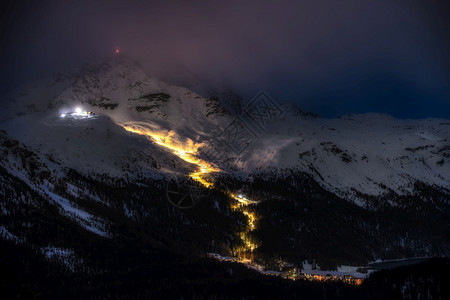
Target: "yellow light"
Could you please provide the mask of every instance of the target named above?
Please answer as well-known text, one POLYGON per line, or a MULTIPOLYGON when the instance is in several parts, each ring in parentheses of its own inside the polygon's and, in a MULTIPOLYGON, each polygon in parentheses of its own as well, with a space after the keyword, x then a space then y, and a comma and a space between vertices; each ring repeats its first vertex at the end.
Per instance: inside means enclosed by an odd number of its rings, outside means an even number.
POLYGON ((248 222, 249 230, 251 231, 255 230, 255 224, 257 220, 256 216, 255 214, 245 210, 242 210, 242 213, 248 217, 248 222))
POLYGON ((362 284, 363 280, 358 278, 359 279, 356 279, 354 280, 354 284, 358 286, 362 284))
POLYGON ((199 148, 203 147, 205 143, 196 143, 188 138, 183 141, 178 137, 174 131, 154 131, 138 123, 129 122, 122 124, 120 124, 124 129, 130 132, 136 133, 140 135, 147 136, 159 145, 170 150, 174 154, 183 160, 197 166, 197 170, 189 174, 189 177, 208 188, 212 187, 213 183, 206 180, 206 179, 201 176, 213 172, 219 172, 220 170, 209 163, 196 157, 199 148))
POLYGON ((231 193, 228 194, 228 195, 243 205, 246 205, 258 203, 257 201, 251 200, 239 194, 231 193))

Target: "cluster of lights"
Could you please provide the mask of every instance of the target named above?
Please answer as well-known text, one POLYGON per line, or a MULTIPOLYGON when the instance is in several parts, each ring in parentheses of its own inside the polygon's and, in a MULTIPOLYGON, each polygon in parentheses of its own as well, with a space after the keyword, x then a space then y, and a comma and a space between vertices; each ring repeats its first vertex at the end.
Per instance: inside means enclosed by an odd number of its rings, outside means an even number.
POLYGON ((232 198, 239 202, 240 204, 245 206, 251 204, 255 204, 259 202, 257 201, 251 200, 247 198, 243 195, 241 194, 229 193, 228 195, 232 198))
POLYGON ((76 107, 73 111, 74 112, 69 112, 61 113, 60 116, 62 118, 64 118, 68 116, 72 116, 85 117, 94 113, 86 111, 85 111, 80 107, 76 107))
POLYGON ((340 276, 334 275, 336 276, 328 275, 319 275, 313 274, 315 275, 306 274, 302 274, 303 278, 312 281, 328 282, 339 281, 343 282, 347 284, 359 286, 363 283, 363 279, 354 277, 349 275, 340 276))

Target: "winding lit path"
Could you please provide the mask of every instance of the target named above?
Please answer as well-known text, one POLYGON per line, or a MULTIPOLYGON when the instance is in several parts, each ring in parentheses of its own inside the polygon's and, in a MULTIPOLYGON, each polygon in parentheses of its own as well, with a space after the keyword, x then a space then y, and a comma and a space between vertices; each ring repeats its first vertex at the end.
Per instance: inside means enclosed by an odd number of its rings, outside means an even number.
MULTIPOLYGON (((174 131, 167 131, 163 130, 157 131, 151 130, 149 124, 143 122, 128 122, 120 124, 127 131, 147 137, 157 144, 169 150, 175 155, 187 162, 197 166, 197 170, 189 174, 192 179, 200 183, 207 188, 213 188, 215 184, 206 179, 204 175, 221 171, 219 168, 215 167, 210 163, 197 157, 199 148, 206 145, 203 143, 196 143, 188 138, 183 139, 177 135, 174 131)), ((257 221, 256 215, 247 208, 248 205, 257 203, 256 201, 252 201, 241 195, 227 192, 229 196, 237 201, 236 205, 232 205, 232 209, 239 211, 247 217, 247 224, 245 230, 239 233, 243 246, 233 249, 234 254, 243 260, 252 260, 252 251, 257 248, 258 244, 251 238, 249 233, 255 230, 257 221)))

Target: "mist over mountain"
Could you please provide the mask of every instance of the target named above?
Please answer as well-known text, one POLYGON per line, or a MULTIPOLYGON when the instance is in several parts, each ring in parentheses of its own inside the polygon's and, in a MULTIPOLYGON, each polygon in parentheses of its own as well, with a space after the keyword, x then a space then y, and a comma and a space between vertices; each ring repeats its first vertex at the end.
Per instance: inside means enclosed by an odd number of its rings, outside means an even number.
POLYGON ((213 1, 209 3, 174 1, 169 3, 157 1, 76 1, 47 1, 19 3, 7 0, 3 13, 1 30, 2 48, 1 91, 10 91, 19 85, 79 66, 87 62, 105 59, 117 48, 139 62, 148 73, 163 78, 171 77, 170 82, 175 83, 197 78, 204 84, 219 82, 249 100, 262 88, 275 97, 328 117, 336 117, 344 114, 373 112, 386 113, 402 118, 450 117, 449 59, 450 42, 448 36, 448 1, 434 1, 432 5, 424 2, 380 1, 365 3, 330 3, 326 1, 303 1, 299 3, 264 1, 213 1))

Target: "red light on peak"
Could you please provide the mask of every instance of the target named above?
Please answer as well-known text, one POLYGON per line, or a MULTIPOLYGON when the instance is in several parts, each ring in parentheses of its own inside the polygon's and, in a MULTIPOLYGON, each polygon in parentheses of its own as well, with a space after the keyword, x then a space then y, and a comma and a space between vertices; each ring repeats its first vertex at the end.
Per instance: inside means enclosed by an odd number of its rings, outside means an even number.
POLYGON ((119 53, 119 49, 116 49, 115 52, 117 55, 119 53))

